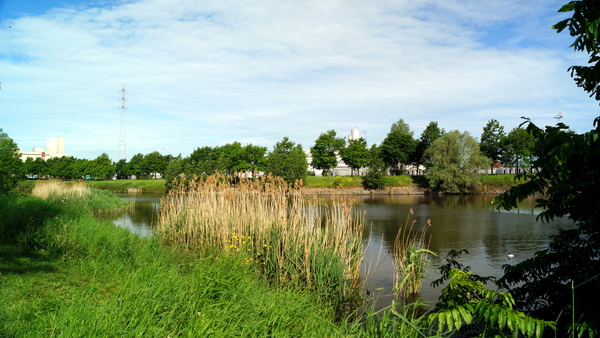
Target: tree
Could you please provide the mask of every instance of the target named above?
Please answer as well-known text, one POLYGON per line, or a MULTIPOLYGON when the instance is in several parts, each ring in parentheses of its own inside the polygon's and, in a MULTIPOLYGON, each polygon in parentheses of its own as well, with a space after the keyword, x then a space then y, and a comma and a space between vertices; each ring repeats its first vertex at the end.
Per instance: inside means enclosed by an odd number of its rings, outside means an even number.
POLYGON ((481 154, 477 140, 467 132, 460 133, 457 129, 442 136, 435 141, 429 149, 425 151, 425 155, 434 166, 428 171, 427 178, 431 187, 448 193, 467 193, 479 189, 481 185, 480 175, 476 171, 478 167, 486 166, 490 163, 489 159, 481 154))
POLYGON ((146 168, 144 160, 144 155, 140 153, 138 153, 132 157, 128 163, 127 171, 132 175, 136 176, 136 180, 141 178, 150 176, 150 171, 146 168))
POLYGON ((115 174, 118 180, 119 179, 127 179, 129 175, 127 168, 127 163, 126 159, 121 159, 113 165, 115 165, 115 174))
POLYGON ((386 184, 386 166, 381 158, 380 153, 380 149, 377 145, 373 144, 370 150, 371 158, 369 165, 369 168, 366 175, 362 179, 362 184, 365 189, 371 189, 380 190, 385 188, 386 184))
POLYGON ((312 159, 311 164, 314 169, 323 169, 323 176, 328 176, 330 170, 337 166, 337 155, 343 148, 345 142, 343 138, 337 138, 335 130, 330 130, 322 134, 317 139, 314 146, 310 148, 312 159))
POLYGON ((276 143, 272 151, 267 156, 266 172, 284 178, 288 183, 292 183, 297 180, 305 178, 308 170, 308 164, 306 156, 300 144, 296 144, 288 139, 288 137, 284 137, 281 141, 276 143))
POLYGON ((367 147, 366 140, 360 138, 357 140, 350 140, 348 146, 342 149, 340 153, 342 160, 351 168, 353 176, 354 170, 358 170, 363 167, 367 166, 371 160, 371 154, 367 147))
POLYGON ((154 175, 154 178, 156 178, 156 174, 163 176, 168 164, 166 157, 161 154, 161 153, 157 151, 153 151, 153 152, 146 154, 143 159, 144 165, 143 165, 146 169, 150 175, 154 175))
POLYGON ((89 165, 88 171, 92 177, 103 180, 112 178, 115 172, 115 168, 112 161, 107 153, 103 153, 93 160, 89 165))
POLYGON ((413 162, 418 165, 424 165, 429 168, 432 165, 426 161, 424 157, 424 153, 433 143, 437 139, 442 136, 446 133, 445 129, 439 127, 437 121, 431 121, 424 130, 421 135, 414 154, 414 158, 413 162))
POLYGON ((413 158, 417 143, 412 137, 411 134, 405 133, 399 130, 390 131, 380 146, 381 150, 381 157, 386 166, 391 167, 393 175, 399 175, 403 173, 404 165, 408 163, 411 158, 413 158))
MULTIPOLYGON (((483 131, 480 138, 480 148, 483 155, 489 158, 494 162, 499 161, 503 158, 502 156, 504 152, 505 139, 506 135, 504 131, 504 127, 500 125, 498 121, 494 119, 492 119, 483 127, 483 131)), ((493 169, 493 163, 492 166, 493 169)))
POLYGON ((516 167, 517 174, 519 171, 519 167, 523 168, 526 167, 531 167, 533 159, 533 153, 535 145, 535 142, 532 135, 522 128, 518 127, 513 129, 503 140, 503 147, 504 151, 502 155, 502 160, 506 166, 512 166, 516 167))
POLYGON ((0 128, 0 191, 10 190, 15 187, 18 181, 22 176, 23 163, 20 158, 20 151, 15 142, 0 128))
POLYGON ((390 132, 399 132, 402 134, 407 134, 413 137, 413 131, 411 131, 409 125, 401 118, 396 122, 392 124, 390 132))
MULTIPOLYGON (((537 252, 534 257, 512 266, 506 265, 504 276, 498 281, 501 286, 510 289, 518 307, 539 318, 553 320, 557 319, 557 337, 579 336, 596 337, 600 335, 600 314, 598 290, 600 285, 600 210, 597 197, 600 186, 600 171, 597 163, 600 156, 600 116, 594 120, 594 130, 581 134, 568 133, 566 126, 546 127, 544 131, 528 121, 526 128, 536 141, 533 165, 542 169, 533 173, 524 173, 518 176, 528 180, 493 199, 499 206, 506 209, 516 208, 518 202, 535 194, 544 194, 535 201, 544 210, 537 216, 546 222, 557 217, 569 217, 578 227, 559 232, 547 249, 537 252)), ((558 33, 568 27, 571 36, 576 37, 572 46, 577 51, 586 51, 589 55, 588 66, 571 66, 569 70, 577 85, 596 99, 600 100, 600 11, 600 4, 594 0, 569 1, 558 12, 573 12, 573 16, 552 26, 558 33)))

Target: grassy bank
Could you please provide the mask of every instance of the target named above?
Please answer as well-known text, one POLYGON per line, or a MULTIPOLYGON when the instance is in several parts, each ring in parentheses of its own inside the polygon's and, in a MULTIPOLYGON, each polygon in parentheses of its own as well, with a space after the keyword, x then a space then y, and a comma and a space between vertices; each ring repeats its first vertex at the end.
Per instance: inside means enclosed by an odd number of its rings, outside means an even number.
MULTIPOLYGON (((44 199, 37 197, 0 197, 0 322, 0 337, 72 337, 81 336, 104 337, 251 336, 336 336, 352 328, 346 324, 334 322, 334 309, 322 303, 313 292, 293 287, 270 287, 256 272, 256 266, 247 264, 237 255, 214 255, 207 251, 201 258, 178 247, 164 247, 158 238, 140 238, 126 230, 94 218, 92 209, 81 199, 55 195, 44 199)), ((95 197, 91 195, 86 198, 88 202, 95 197)))

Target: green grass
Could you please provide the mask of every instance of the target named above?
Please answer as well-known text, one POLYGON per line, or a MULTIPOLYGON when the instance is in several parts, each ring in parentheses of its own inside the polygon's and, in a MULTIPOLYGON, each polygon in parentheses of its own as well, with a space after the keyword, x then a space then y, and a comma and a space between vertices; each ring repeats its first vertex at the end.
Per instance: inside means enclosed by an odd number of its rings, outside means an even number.
POLYGON ((28 230, 30 241, 21 245, 7 236, 0 247, 0 337, 67 337, 88 336, 97 337, 238 336, 242 337, 265 336, 337 336, 345 325, 334 322, 335 310, 321 302, 319 296, 302 288, 292 287, 274 288, 265 283, 253 264, 247 264, 238 256, 207 256, 202 259, 180 248, 168 248, 162 245, 158 238, 141 238, 126 230, 92 217, 91 209, 85 209, 75 204, 64 204, 56 200, 43 200, 33 197, 21 197, 10 203, 12 209, 2 208, 3 228, 9 228, 15 219, 21 225, 24 220, 20 215, 37 203, 38 218, 25 220, 38 224, 28 230))
MULTIPOLYGON (((361 176, 345 176, 325 177, 309 176, 304 183, 304 187, 309 188, 363 188, 361 176)), ((386 186, 391 187, 409 187, 416 186, 419 179, 419 176, 400 175, 402 176, 386 176, 386 186)))
POLYGON ((206 254, 199 256, 185 246, 166 247, 158 237, 142 238, 112 224, 93 217, 95 199, 106 198, 95 193, 85 197, 84 202, 51 197, 46 200, 31 196, 0 196, 0 329, 0 337, 283 337, 370 337, 375 332, 379 336, 394 336, 405 328, 389 310, 385 316, 369 311, 364 315, 365 321, 351 321, 339 317, 334 306, 313 290, 290 283, 276 287, 266 282, 257 265, 247 263, 243 256, 206 254))
POLYGON ((107 190, 112 192, 127 193, 129 188, 140 188, 142 191, 142 193, 166 193, 165 180, 163 179, 155 179, 145 180, 137 179, 135 180, 123 180, 101 181, 86 181, 92 188, 107 190))

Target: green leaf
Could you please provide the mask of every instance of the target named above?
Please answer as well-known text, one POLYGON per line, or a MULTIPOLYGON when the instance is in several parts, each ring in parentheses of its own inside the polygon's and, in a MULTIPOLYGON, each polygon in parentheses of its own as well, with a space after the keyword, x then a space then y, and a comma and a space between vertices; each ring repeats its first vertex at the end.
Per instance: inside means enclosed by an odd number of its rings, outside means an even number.
POLYGON ((466 324, 470 324, 472 322, 473 318, 472 314, 466 310, 464 306, 460 306, 457 308, 460 313, 462 317, 462 318, 466 324))
POLYGON ((557 33, 560 33, 567 25, 570 19, 566 19, 562 21, 561 21, 556 24, 552 26, 552 30, 553 29, 557 30, 557 33))

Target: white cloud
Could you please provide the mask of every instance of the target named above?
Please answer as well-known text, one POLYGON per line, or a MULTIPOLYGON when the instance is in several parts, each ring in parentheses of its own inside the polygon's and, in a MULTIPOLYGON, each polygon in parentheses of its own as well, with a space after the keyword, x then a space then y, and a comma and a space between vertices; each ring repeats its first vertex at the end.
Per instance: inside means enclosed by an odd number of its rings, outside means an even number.
POLYGON ((119 132, 119 90, 124 83, 128 90, 127 135, 129 157, 138 152, 146 153, 164 148, 187 156, 196 147, 238 141, 271 147, 285 135, 308 148, 320 133, 332 128, 345 136, 353 126, 367 132, 369 143, 382 141, 392 123, 403 117, 418 135, 430 120, 436 120, 446 129, 466 130, 477 137, 488 120, 496 117, 508 130, 519 124, 521 115, 549 122, 559 109, 580 132, 590 128, 597 104, 575 87, 565 69, 586 56, 571 53, 565 44, 557 47, 550 38, 552 30, 539 35, 548 20, 554 21, 561 2, 531 1, 421 1, 304 1, 300 2, 262 1, 223 1, 149 0, 91 8, 54 9, 44 15, 15 19, 14 28, 0 30, 0 65, 3 87, 0 98, 6 112, 0 126, 25 149, 41 145, 48 136, 66 136, 66 150, 74 156, 92 158, 106 151, 116 160, 119 132), (494 37, 498 44, 490 45, 489 34, 498 34, 493 28, 511 26, 510 30, 494 37))

